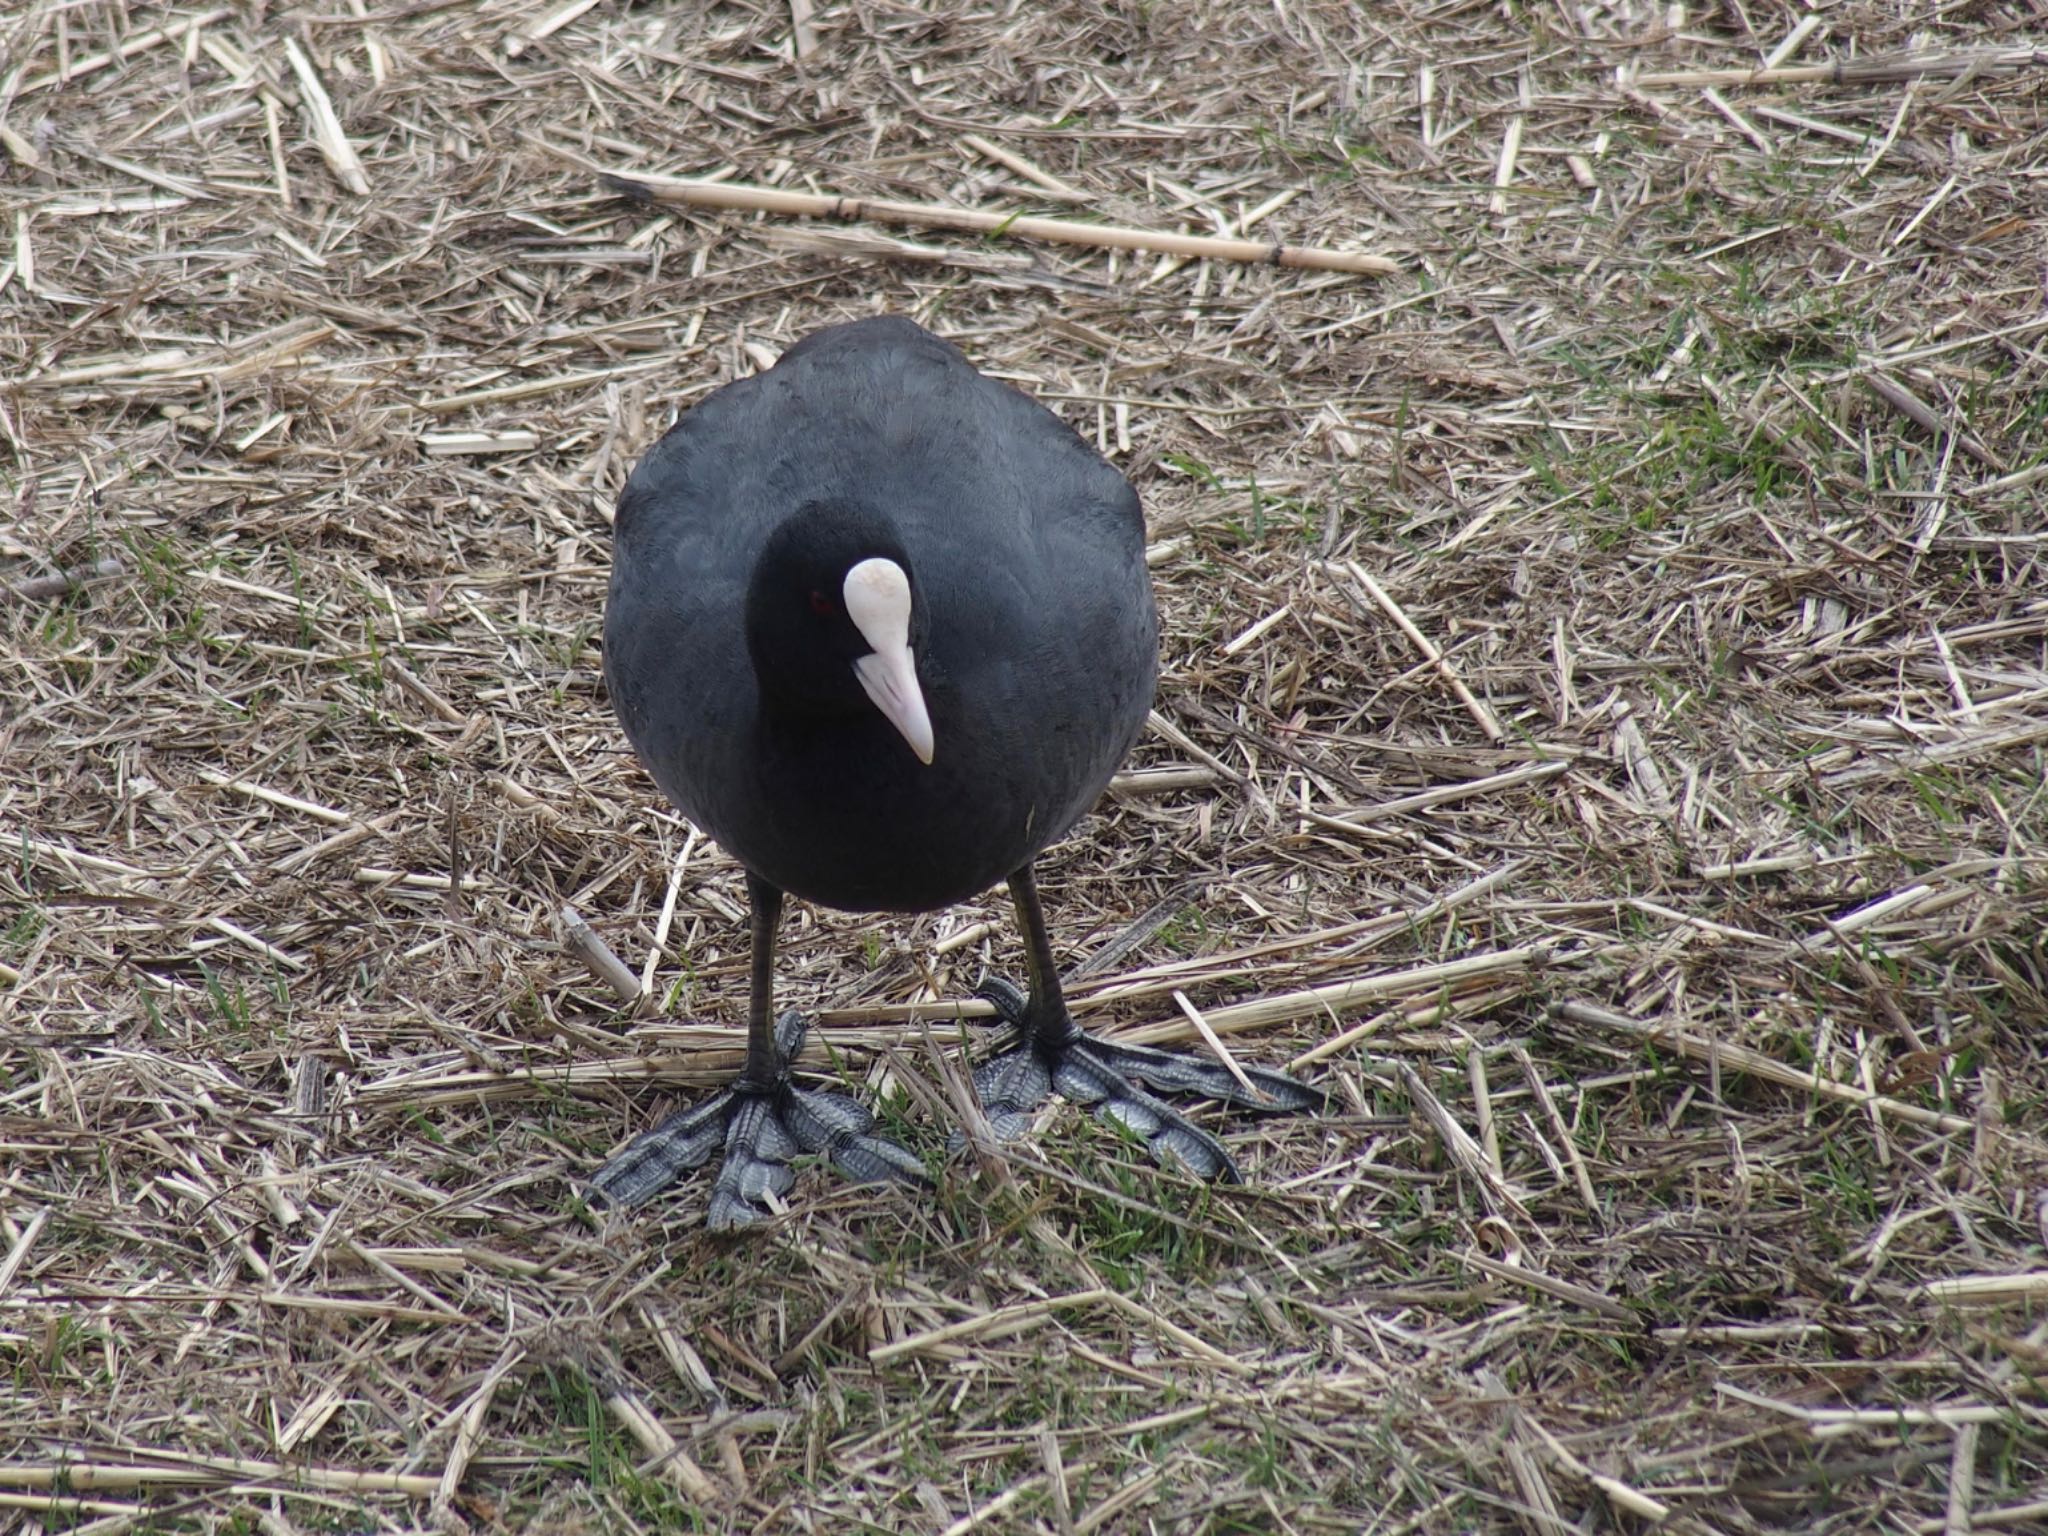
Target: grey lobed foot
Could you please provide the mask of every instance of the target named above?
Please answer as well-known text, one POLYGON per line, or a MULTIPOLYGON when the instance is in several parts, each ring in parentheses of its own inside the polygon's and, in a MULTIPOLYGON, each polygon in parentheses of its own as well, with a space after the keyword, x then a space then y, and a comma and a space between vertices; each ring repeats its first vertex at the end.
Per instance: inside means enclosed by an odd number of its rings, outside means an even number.
MULTIPOLYGON (((997 1137, 1014 1140, 1027 1130, 1037 1110, 1053 1090, 1142 1138, 1157 1161, 1177 1160, 1201 1177, 1241 1183, 1241 1172, 1222 1143, 1140 1084, 1168 1092, 1206 1096, 1263 1113, 1290 1113, 1322 1108, 1325 1095, 1285 1073, 1254 1067, 1244 1068, 1251 1092, 1223 1064, 1180 1052, 1114 1044, 1076 1030, 1064 1044, 1028 1042, 984 1061, 973 1073, 974 1086, 997 1137)), ((988 977, 976 991, 995 1005, 1000 1018, 1022 1030, 1028 1001, 1012 983, 988 977)))
MULTIPOLYGON (((732 1087, 680 1111, 634 1139, 591 1179, 590 1189, 604 1203, 628 1209, 648 1202, 723 1147, 724 1158, 712 1188, 706 1223, 713 1231, 728 1231, 758 1221, 772 1212, 766 1196, 785 1196, 795 1181, 790 1159, 801 1153, 824 1156, 855 1182, 926 1182, 922 1163, 905 1148, 872 1130, 873 1116, 863 1105, 843 1094, 799 1088, 786 1079, 767 1092, 732 1087)), ((794 1058, 803 1043, 806 1024, 793 1010, 776 1019, 777 1048, 784 1063, 794 1058)))

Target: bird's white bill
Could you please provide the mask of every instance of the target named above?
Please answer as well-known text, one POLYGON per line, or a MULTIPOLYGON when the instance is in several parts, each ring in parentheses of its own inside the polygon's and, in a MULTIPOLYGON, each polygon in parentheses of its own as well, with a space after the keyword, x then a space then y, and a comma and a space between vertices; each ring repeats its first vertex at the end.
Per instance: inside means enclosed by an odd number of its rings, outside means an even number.
POLYGON ((852 665, 868 697, 904 738, 920 761, 929 766, 934 758, 934 740, 932 726, 916 673, 914 656, 908 644, 860 657, 852 665))
POLYGON ((933 759, 933 732, 915 668, 915 659, 909 643, 913 596, 907 574, 894 560, 872 556, 853 565, 845 577, 842 595, 848 616, 874 652, 854 662, 856 673, 867 695, 903 736, 921 762, 929 765, 933 759))

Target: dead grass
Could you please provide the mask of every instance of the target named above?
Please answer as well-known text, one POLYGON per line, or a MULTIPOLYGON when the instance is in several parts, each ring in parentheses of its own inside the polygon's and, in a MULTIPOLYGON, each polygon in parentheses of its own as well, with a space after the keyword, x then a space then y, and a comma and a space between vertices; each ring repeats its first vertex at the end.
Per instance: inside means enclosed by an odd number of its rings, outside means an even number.
MULTIPOLYGON (((2040 23, 2026 6, 1742 3, 1671 20, 1653 5, 568 5, 518 3, 174 8, 29 0, 0 21, 0 847, 0 1532, 529 1530, 1589 1530, 1965 1532, 2046 1520, 2048 650, 2040 23), (653 1214, 598 1224, 572 1182, 677 1095, 730 1069, 745 972, 738 872, 660 807, 608 715, 595 650, 615 491, 672 411, 821 323, 887 307, 919 315, 1096 436, 1145 493, 1169 638, 1158 729, 1099 818, 1049 862, 1047 896, 1092 1016, 1144 1039, 1189 1039, 1176 988, 1247 1057, 1309 1061, 1341 1112, 1231 1130, 1255 1183, 1217 1192, 1161 1175, 1069 1110, 1008 1159, 953 1166, 926 1202, 806 1178, 781 1229, 736 1243, 700 1231, 701 1182, 653 1214), (548 147, 609 167, 1378 251, 1405 269, 1383 280, 629 206, 548 147), (625 1019, 557 943, 569 902, 638 968, 684 853, 653 1013, 625 1019), (1786 66, 1894 59, 1814 81, 1686 73, 1752 69, 1801 26, 1786 66)), ((922 1147, 959 1069, 951 1002, 1019 954, 995 896, 946 915, 879 925, 803 910, 789 924, 785 990, 844 1026, 812 1037, 922 1147)))

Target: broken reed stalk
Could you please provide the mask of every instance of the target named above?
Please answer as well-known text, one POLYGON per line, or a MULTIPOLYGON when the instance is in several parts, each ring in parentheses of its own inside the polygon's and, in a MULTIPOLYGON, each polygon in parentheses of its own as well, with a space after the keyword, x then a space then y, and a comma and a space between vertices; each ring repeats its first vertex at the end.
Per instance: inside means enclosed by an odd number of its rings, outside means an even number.
POLYGON ((217 7, 191 17, 181 17, 169 24, 130 36, 113 48, 70 60, 65 67, 24 79, 12 94, 25 95, 56 85, 64 85, 117 64, 168 41, 186 39, 232 14, 232 7, 217 7))
POLYGON ((1128 249, 1196 259, 1210 259, 1377 276, 1400 272, 1400 265, 1391 259, 1366 253, 1176 233, 953 208, 938 205, 796 192, 738 184, 641 174, 631 175, 594 168, 609 186, 637 201, 731 210, 956 229, 1105 249, 1128 249))
POLYGON ((573 906, 564 904, 560 912, 564 950, 580 958, 593 975, 611 989, 624 1005, 630 1006, 638 1001, 642 994, 641 984, 626 964, 604 941, 573 906))
POLYGON ((17 582, 9 582, 0 577, 0 596, 21 601, 39 600, 62 595, 90 583, 113 578, 123 574, 126 568, 120 560, 108 556, 91 564, 68 569, 49 575, 33 577, 17 582))
POLYGON ((1490 741, 1500 741, 1505 733, 1492 711, 1474 695, 1440 649, 1422 631, 1377 581, 1357 561, 1346 561, 1344 567, 1352 578, 1396 625, 1432 666, 1490 741))
POLYGON ((1447 1155, 1477 1185, 1485 1202, 1499 1215, 1511 1215, 1526 1225, 1532 1219, 1519 1190, 1491 1166, 1477 1140, 1469 1133, 1407 1062, 1396 1062, 1396 1069, 1412 1105, 1435 1131, 1447 1155))
POLYGON ((1910 54, 1858 61, 1837 61, 1830 64, 1751 69, 1714 69, 1632 74, 1624 70, 1617 73, 1621 84, 1631 88, 1749 86, 1823 83, 1836 85, 1888 83, 1927 78, 1953 78, 1968 75, 2001 74, 2048 67, 2048 50, 2021 48, 1937 54, 1910 54))
POLYGON ((150 1488, 211 1487, 227 1484, 262 1483, 342 1494, 395 1493, 414 1498, 431 1498, 439 1487, 439 1478, 421 1475, 327 1467, 233 1457, 187 1456, 165 1451, 166 1458, 178 1458, 173 1464, 110 1464, 82 1462, 0 1463, 0 1487, 78 1491, 125 1491, 150 1488))
POLYGON ((1669 1046, 1692 1060, 1717 1064, 1792 1089, 1808 1091, 1840 1103, 1868 1107, 1881 1114, 1951 1134, 1977 1129, 1976 1121, 1914 1105, 1869 1090, 1822 1077, 1818 1068, 1802 1072, 1762 1053, 1733 1043, 1692 1035, 1676 1027, 1646 1023, 1602 1007, 1572 1000, 1551 1005, 1553 1016, 1576 1023, 1627 1034, 1652 1044, 1669 1046))
POLYGON ((2008 467, 2004 461, 1973 436, 1956 430, 1954 426, 1904 386, 1882 372, 1872 371, 1864 376, 1864 383, 1889 404, 1937 438, 1945 437, 1954 432, 1957 446, 1995 473, 2004 473, 2008 467))
POLYGON ((292 38, 287 37, 284 42, 286 56, 299 84, 303 108, 309 119, 314 139, 334 175, 348 190, 359 196, 369 195, 370 186, 363 162, 348 139, 329 95, 312 61, 292 38))
POLYGON ((1458 1254, 1459 1261, 1497 1280, 1523 1286, 1620 1322, 1641 1327, 1641 1317, 1626 1306, 1591 1288, 1552 1276, 1526 1264, 1504 1262, 1477 1251, 1469 1249, 1458 1254))
POLYGON ((729 1496, 687 1452, 645 1402, 621 1382, 612 1381, 605 1384, 605 1403, 612 1415, 654 1461, 654 1471, 700 1506, 720 1506, 729 1502, 729 1496))

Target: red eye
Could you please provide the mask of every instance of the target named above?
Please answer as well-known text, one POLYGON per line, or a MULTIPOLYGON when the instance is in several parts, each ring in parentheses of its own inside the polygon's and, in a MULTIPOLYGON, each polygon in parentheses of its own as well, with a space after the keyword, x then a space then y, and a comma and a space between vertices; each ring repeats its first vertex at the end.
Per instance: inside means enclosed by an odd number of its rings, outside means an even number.
POLYGON ((835 610, 835 606, 829 596, 822 591, 814 590, 809 595, 809 604, 814 613, 821 616, 830 616, 835 610))

